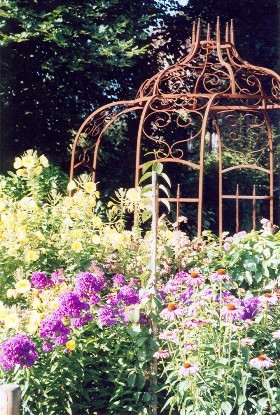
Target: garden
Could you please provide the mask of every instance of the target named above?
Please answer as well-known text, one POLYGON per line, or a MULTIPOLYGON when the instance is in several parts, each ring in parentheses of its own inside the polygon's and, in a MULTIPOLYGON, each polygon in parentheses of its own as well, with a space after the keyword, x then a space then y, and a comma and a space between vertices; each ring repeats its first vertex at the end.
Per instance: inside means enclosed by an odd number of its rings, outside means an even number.
POLYGON ((101 200, 98 188, 85 174, 70 182, 58 168, 51 165, 46 157, 30 150, 21 157, 17 157, 14 164, 16 172, 1 178, 1 250, 0 353, 1 383, 17 383, 22 389, 22 413, 38 415, 127 414, 206 414, 278 414, 280 410, 279 395, 280 290, 279 286, 280 232, 265 219, 261 220, 261 230, 247 233, 243 231, 231 236, 224 232, 221 240, 209 231, 204 231, 201 238, 191 238, 164 217, 158 218, 157 239, 156 278, 152 272, 153 232, 144 221, 152 215, 151 193, 144 188, 119 189, 105 205, 101 200), (128 227, 127 222, 137 206, 138 217, 137 226, 128 227), (67 193, 67 189, 73 192, 72 198, 67 193))
POLYGON ((71 0, 2 0, 0 7, 0 119, 0 415, 280 415, 280 195, 279 50, 278 46, 280 5, 278 0, 258 2, 251 0, 141 0, 89 0, 82 2, 71 0))

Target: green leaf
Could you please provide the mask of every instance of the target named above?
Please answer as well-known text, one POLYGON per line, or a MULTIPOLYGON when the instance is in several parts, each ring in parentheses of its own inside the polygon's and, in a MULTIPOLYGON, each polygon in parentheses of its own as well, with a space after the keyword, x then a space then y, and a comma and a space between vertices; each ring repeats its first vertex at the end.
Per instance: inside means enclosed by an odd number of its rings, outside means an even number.
POLYGON ((152 172, 146 172, 141 178, 139 182, 139 184, 140 184, 148 178, 150 178, 152 176, 152 172))

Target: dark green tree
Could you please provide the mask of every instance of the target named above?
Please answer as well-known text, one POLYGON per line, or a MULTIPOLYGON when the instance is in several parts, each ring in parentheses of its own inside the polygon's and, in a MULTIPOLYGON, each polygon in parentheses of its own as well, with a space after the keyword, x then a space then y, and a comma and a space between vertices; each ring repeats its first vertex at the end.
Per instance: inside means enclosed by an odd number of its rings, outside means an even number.
POLYGON ((53 157, 57 161, 70 160, 67 151, 71 137, 70 129, 77 129, 82 120, 95 108, 112 100, 133 97, 135 89, 133 72, 141 74, 141 60, 148 47, 151 27, 158 23, 176 2, 170 1, 103 0, 73 1, 42 0, 31 2, 24 0, 6 0, 0 5, 1 89, 1 137, 2 171, 9 165, 9 157, 28 148, 37 148, 53 157))

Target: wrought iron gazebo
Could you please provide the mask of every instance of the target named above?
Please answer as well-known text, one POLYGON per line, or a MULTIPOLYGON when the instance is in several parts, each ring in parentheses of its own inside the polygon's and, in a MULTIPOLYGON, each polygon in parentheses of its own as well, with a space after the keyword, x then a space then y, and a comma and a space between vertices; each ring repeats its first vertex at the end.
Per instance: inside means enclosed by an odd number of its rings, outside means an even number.
POLYGON ((226 25, 225 36, 221 38, 220 22, 218 17, 215 40, 211 38, 209 24, 205 40, 201 39, 201 21, 193 24, 191 44, 189 54, 143 83, 134 101, 119 101, 108 104, 95 111, 84 121, 76 135, 73 146, 69 179, 73 179, 77 169, 82 166, 89 168, 95 182, 98 164, 98 153, 105 131, 122 115, 136 112, 140 113, 136 144, 135 186, 138 186, 141 170, 147 158, 143 152, 144 143, 151 143, 154 150, 154 160, 163 163, 171 163, 175 166, 183 166, 197 174, 197 190, 193 197, 183 197, 179 192, 168 200, 177 203, 177 207, 182 203, 191 203, 197 206, 197 235, 201 236, 202 230, 204 164, 207 140, 214 140, 217 147, 218 157, 218 175, 219 234, 223 232, 223 207, 225 202, 230 200, 236 204, 236 231, 239 231, 239 207, 243 200, 250 201, 252 209, 252 228, 256 229, 257 202, 262 201, 269 204, 269 219, 273 224, 273 154, 272 131, 274 110, 280 109, 280 76, 271 70, 252 65, 241 58, 235 49, 233 21, 226 25), (230 183, 230 174, 238 170, 255 171, 264 176, 267 183, 265 194, 257 194, 255 185, 250 193, 241 191, 237 183, 235 192, 229 194, 224 183, 230 183), (90 139, 90 147, 81 149, 80 144, 85 138, 90 139), (231 154, 230 164, 226 155, 231 154), (194 155, 194 146, 197 156, 194 155))

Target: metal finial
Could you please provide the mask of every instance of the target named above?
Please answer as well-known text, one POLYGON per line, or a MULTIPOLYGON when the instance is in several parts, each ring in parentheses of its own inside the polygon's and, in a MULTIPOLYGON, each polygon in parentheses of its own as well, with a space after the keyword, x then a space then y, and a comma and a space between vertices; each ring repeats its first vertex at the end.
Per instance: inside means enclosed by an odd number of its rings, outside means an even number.
POLYGON ((200 17, 198 20, 197 28, 197 32, 196 39, 197 43, 199 42, 200 38, 201 22, 200 17))
POLYGON ((196 32, 196 22, 193 22, 192 31, 192 44, 196 43, 195 42, 196 32))
POLYGON ((229 40, 229 25, 227 21, 226 26, 225 36, 225 40, 228 44, 229 40))
POLYGON ((220 18, 218 15, 217 19, 216 32, 216 37, 217 43, 220 43, 220 18))
POLYGON ((207 41, 211 40, 210 39, 210 25, 208 22, 207 27, 207 41))
POLYGON ((234 26, 233 19, 231 19, 230 32, 230 41, 233 45, 234 43, 234 26))

